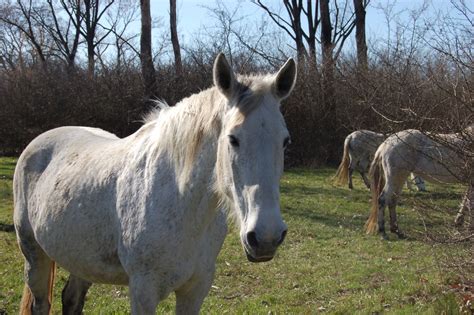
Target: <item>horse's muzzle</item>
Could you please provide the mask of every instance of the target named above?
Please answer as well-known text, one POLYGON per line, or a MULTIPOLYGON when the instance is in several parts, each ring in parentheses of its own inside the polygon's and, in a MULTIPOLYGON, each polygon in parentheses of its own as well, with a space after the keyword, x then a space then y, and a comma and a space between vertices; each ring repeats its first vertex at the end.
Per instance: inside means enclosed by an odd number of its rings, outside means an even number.
POLYGON ((246 251, 246 254, 247 258, 249 261, 254 263, 265 262, 272 260, 274 256, 264 256, 257 258, 256 258, 250 254, 246 251))
POLYGON ((282 243, 285 238, 286 234, 286 228, 281 234, 280 238, 272 240, 268 242, 263 242, 259 240, 255 231, 248 232, 243 239, 243 246, 248 259, 251 262, 264 262, 272 260, 275 254, 277 249, 282 243))

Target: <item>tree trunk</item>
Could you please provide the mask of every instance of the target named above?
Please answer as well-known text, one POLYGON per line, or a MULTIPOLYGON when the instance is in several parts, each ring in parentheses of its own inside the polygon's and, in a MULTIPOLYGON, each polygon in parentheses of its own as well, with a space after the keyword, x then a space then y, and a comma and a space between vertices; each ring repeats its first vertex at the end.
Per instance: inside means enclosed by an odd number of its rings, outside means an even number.
POLYGON ((316 46, 316 33, 319 23, 318 17, 319 11, 318 13, 319 5, 319 0, 315 1, 314 17, 313 14, 313 9, 312 2, 315 0, 307 0, 307 14, 306 12, 308 27, 308 35, 307 40, 309 55, 309 65, 311 70, 315 73, 317 63, 316 46))
POLYGON ((176 74, 181 77, 182 71, 182 62, 181 58, 180 47, 177 30, 177 25, 176 4, 176 0, 170 0, 170 21, 171 39, 174 53, 175 61, 175 66, 176 74))
POLYGON ((357 58, 359 69, 366 70, 368 65, 367 48, 365 30, 365 19, 366 13, 364 4, 365 0, 353 0, 354 4, 355 12, 356 39, 357 54, 357 58))
POLYGON ((93 77, 94 76, 95 66, 95 49, 93 40, 95 40, 93 38, 87 40, 87 44, 88 64, 88 73, 90 77, 93 77))
POLYGON ((329 145, 327 149, 327 158, 329 162, 337 159, 337 142, 335 138, 336 132, 333 126, 337 126, 337 115, 336 106, 334 98, 334 62, 333 55, 334 45, 332 41, 332 27, 330 17, 329 0, 320 0, 321 43, 322 53, 322 73, 321 84, 323 100, 323 103, 325 107, 325 131, 329 139, 328 140, 329 145))
POLYGON ((142 75, 144 83, 144 93, 145 98, 150 99, 155 95, 156 83, 155 71, 153 63, 152 55, 151 40, 151 21, 150 4, 150 0, 140 0, 141 14, 141 26, 140 49, 140 55, 142 75))

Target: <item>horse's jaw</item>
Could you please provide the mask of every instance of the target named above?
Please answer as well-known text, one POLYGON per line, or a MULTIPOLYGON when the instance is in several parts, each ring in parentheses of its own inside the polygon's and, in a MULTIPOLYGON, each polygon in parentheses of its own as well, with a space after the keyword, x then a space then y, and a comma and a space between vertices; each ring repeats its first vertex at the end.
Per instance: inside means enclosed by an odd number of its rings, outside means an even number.
POLYGON ((274 256, 267 256, 256 258, 254 257, 245 250, 246 251, 246 255, 248 260, 249 261, 254 263, 265 262, 272 260, 274 256))

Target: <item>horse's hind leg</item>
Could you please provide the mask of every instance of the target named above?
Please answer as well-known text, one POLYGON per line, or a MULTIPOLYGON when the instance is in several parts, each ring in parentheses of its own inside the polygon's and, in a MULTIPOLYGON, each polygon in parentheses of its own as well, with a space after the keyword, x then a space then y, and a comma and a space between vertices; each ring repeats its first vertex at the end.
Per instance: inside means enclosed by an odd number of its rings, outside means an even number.
POLYGON ((378 199, 378 209, 377 216, 378 232, 384 240, 388 239, 388 238, 385 231, 385 218, 384 220, 385 213, 386 199, 385 194, 386 196, 385 187, 378 199))
POLYGON ((400 175, 397 179, 392 182, 394 187, 393 186, 393 191, 390 195, 390 198, 386 200, 389 209, 390 217, 390 232, 397 234, 398 237, 402 239, 406 237, 400 230, 398 226, 397 218, 396 209, 398 198, 401 193, 405 180, 406 182, 406 177, 400 175))
POLYGON ((351 164, 350 163, 348 170, 348 187, 349 189, 353 189, 353 183, 352 178, 354 169, 353 169, 351 164))
POLYGON ((26 285, 20 309, 20 314, 49 314, 50 307, 51 281, 51 272, 55 272, 51 268, 53 263, 33 238, 20 238, 19 244, 22 252, 25 258, 25 264, 24 268, 26 285), (32 299, 30 303, 30 298, 32 299))
POLYGON ((370 160, 369 160, 365 157, 361 159, 358 164, 358 170, 367 188, 370 189, 370 180, 368 179, 366 174, 369 172, 370 166, 370 160))
POLYGON ((86 281, 71 274, 70 275, 62 292, 62 314, 82 314, 83 309, 86 295, 88 290, 93 283, 86 281))
POLYGON ((397 221, 396 209, 397 201, 397 196, 393 196, 391 201, 388 204, 388 206, 390 214, 390 230, 391 232, 396 234, 400 239, 402 239, 406 238, 405 234, 400 231, 397 221))
POLYGON ((367 177, 365 172, 360 172, 360 174, 364 182, 364 183, 369 190, 370 188, 370 182, 368 178, 367 177))

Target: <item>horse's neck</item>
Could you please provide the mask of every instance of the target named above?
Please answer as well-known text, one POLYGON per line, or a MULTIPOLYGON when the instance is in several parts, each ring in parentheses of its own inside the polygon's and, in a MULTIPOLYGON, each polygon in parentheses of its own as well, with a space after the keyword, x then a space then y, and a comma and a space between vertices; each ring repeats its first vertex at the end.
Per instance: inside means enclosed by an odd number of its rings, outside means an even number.
POLYGON ((142 131, 137 131, 137 140, 141 141, 144 151, 141 157, 141 164, 146 166, 146 170, 154 180, 152 185, 163 188, 163 181, 169 181, 177 185, 169 184, 180 197, 180 207, 188 209, 193 208, 190 221, 199 226, 199 222, 204 223, 215 214, 218 199, 214 190, 214 173, 217 157, 217 144, 220 133, 222 116, 224 111, 223 101, 212 88, 184 100, 173 108, 169 108, 159 115, 157 120, 144 126, 142 131))

